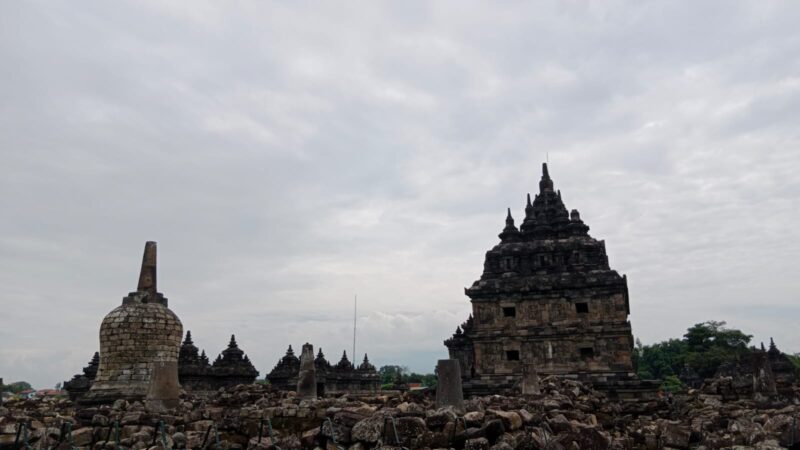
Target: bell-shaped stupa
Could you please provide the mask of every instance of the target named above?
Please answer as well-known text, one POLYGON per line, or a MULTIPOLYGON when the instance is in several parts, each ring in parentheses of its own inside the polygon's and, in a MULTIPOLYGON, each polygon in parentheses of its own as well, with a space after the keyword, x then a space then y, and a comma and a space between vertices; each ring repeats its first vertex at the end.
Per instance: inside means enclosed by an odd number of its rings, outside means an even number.
POLYGON ((118 399, 146 401, 149 407, 157 408, 177 406, 180 387, 178 377, 178 358, 183 333, 181 321, 168 307, 167 299, 157 291, 156 276, 156 242, 146 242, 137 291, 128 294, 123 300, 121 305, 110 312, 103 320, 100 330, 100 362, 96 378, 90 390, 80 401, 85 405, 110 403, 118 399))

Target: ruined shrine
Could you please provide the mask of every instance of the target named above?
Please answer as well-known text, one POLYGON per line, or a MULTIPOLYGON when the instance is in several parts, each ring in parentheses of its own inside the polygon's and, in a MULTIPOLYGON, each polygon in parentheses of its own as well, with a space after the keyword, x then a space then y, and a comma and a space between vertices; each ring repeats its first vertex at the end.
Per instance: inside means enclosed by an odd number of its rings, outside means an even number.
POLYGON ((629 318, 630 308, 626 277, 610 269, 604 241, 592 238, 577 209, 568 213, 559 191, 555 190, 545 162, 538 190, 532 201, 529 194, 522 224, 518 229, 509 209, 499 243, 486 253, 483 272, 479 280, 464 291, 472 302, 472 314, 445 343, 451 358, 459 361, 466 394, 483 394, 520 391, 523 377, 535 373, 542 376, 554 374, 591 383, 597 388, 618 396, 644 395, 654 387, 637 379, 632 363, 633 339, 629 318))
POLYGON ((103 319, 99 333, 100 342, 99 363, 96 376, 88 391, 80 400, 83 405, 109 404, 119 399, 131 401, 145 401, 154 408, 177 406, 180 387, 178 379, 178 356, 182 335, 182 325, 179 319, 168 307, 168 300, 157 289, 156 242, 146 242, 137 290, 124 297, 121 305, 113 310, 103 319))
POLYGON ((212 365, 204 351, 200 352, 193 342, 191 332, 187 330, 186 337, 181 346, 179 353, 179 377, 181 385, 186 391, 214 391, 220 388, 242 384, 250 384, 254 383, 259 374, 247 355, 239 348, 234 335, 232 335, 226 349, 222 351, 212 365))
MULTIPOLYGON (((326 359, 320 347, 314 362, 314 367, 316 372, 317 396, 346 394, 365 394, 378 392, 381 387, 381 378, 374 365, 370 363, 366 354, 361 364, 357 367, 348 360, 345 350, 338 364, 331 365, 326 359)), ((266 377, 270 384, 281 390, 296 391, 301 366, 299 357, 295 355, 291 344, 286 353, 266 377)))
POLYGON ((100 360, 99 352, 95 352, 92 358, 87 366, 83 368, 82 373, 74 375, 72 379, 63 383, 63 389, 68 393, 70 400, 75 401, 84 395, 90 388, 96 377, 99 366, 100 360))

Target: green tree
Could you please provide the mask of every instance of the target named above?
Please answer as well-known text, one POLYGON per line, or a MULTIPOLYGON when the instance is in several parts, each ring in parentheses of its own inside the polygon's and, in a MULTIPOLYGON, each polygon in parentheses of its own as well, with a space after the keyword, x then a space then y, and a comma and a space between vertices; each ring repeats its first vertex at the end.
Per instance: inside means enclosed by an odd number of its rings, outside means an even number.
POLYGON ((378 372, 380 375, 382 384, 394 384, 398 377, 398 375, 404 378, 403 374, 408 372, 408 368, 397 365, 387 365, 379 368, 378 372))
POLYGON ((670 378, 679 375, 686 366, 703 378, 712 377, 722 363, 739 360, 749 351, 747 346, 753 337, 738 330, 725 328, 726 323, 718 321, 707 321, 690 327, 682 339, 672 339, 650 345, 642 345, 638 342, 634 352, 637 371, 640 377, 647 379, 672 380, 670 386, 674 386, 674 379, 670 378))
POLYGON ((14 382, 9 384, 3 384, 3 392, 9 392, 13 394, 16 394, 20 392, 25 390, 32 389, 32 387, 30 383, 23 381, 14 382))

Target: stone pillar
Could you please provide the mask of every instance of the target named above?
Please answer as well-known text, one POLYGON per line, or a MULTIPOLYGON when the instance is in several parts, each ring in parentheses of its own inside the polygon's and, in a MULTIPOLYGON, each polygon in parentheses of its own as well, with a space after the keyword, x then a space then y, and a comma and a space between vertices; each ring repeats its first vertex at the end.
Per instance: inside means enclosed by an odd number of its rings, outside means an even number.
POLYGON ((448 406, 452 406, 459 414, 463 414, 465 410, 464 405, 461 376, 459 362, 453 359, 438 360, 436 370, 437 374, 436 407, 439 408, 448 406))
POLYGON ((317 392, 316 371, 314 363, 314 356, 313 347, 310 343, 303 344, 300 360, 300 368, 298 376, 297 391, 298 398, 305 399, 312 399, 317 397, 317 392))
POLYGON ((776 385, 770 362, 767 353, 763 351, 755 351, 752 355, 753 389, 754 399, 761 400, 765 398, 774 398, 777 394, 776 385))
POLYGON ((522 373, 521 392, 523 395, 528 394, 541 394, 538 374, 533 364, 527 363, 522 365, 522 373))

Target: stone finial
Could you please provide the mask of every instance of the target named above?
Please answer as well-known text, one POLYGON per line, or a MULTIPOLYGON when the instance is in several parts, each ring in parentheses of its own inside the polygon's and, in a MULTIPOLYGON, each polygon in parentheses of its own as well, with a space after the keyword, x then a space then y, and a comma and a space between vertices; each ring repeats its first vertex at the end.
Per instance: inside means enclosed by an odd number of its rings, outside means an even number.
POLYGON ((502 241, 514 240, 519 236, 519 231, 516 227, 512 216, 509 208, 507 208, 506 226, 498 236, 502 241))
POLYGON ((187 330, 187 332, 185 338, 183 342, 183 345, 193 345, 193 343, 190 330, 187 330))
POLYGON ((355 366, 350 362, 348 358, 345 350, 343 353, 342 357, 338 363, 336 364, 336 368, 340 370, 352 370, 355 366))
POLYGON ((370 363, 367 354, 365 353, 363 361, 358 368, 358 370, 363 372, 368 371, 375 371, 375 366, 370 363))
POLYGON ((553 182, 550 177, 547 165, 547 163, 542 163, 542 177, 539 184, 540 189, 540 193, 547 192, 553 192, 553 182))
POLYGON ((765 353, 766 349, 763 342, 761 342, 760 345, 760 349, 763 353, 764 351, 765 353))
POLYGON ((157 243, 153 241, 147 241, 145 246, 140 274, 137 289, 137 291, 146 292, 155 295, 157 294, 157 243))
POLYGON ((238 348, 238 346, 235 339, 235 335, 232 334, 228 346, 229 349, 236 348, 238 348))
POLYGON ((206 354, 204 350, 201 351, 200 359, 202 364, 207 366, 208 365, 210 364, 209 359, 206 354))
POLYGON ((294 356, 294 352, 291 345, 290 344, 287 350, 286 355, 287 356, 294 356))
POLYGON ((770 337, 770 341, 769 350, 770 353, 780 353, 780 352, 777 348, 772 337, 770 337))
POLYGON ((525 217, 520 227, 520 231, 524 234, 528 234, 532 232, 536 225, 535 211, 532 203, 530 194, 528 192, 525 210, 525 217))
POLYGON ((570 220, 574 222, 581 222, 580 214, 578 210, 577 209, 573 209, 570 213, 570 220))

